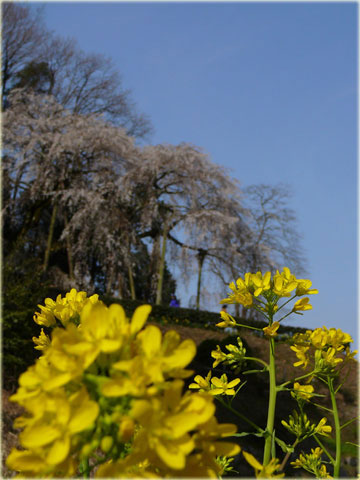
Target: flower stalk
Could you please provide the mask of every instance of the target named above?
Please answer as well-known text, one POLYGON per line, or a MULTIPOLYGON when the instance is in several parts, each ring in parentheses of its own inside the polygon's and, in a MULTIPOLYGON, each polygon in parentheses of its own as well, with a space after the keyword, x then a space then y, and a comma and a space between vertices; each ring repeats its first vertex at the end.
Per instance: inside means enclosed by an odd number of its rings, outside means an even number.
POLYGON ((334 387, 333 383, 334 379, 328 376, 328 382, 333 412, 334 423, 335 427, 335 434, 336 454, 334 466, 334 470, 333 477, 335 478, 339 478, 340 467, 341 457, 341 429, 338 411, 336 401, 334 387))
POLYGON ((265 466, 270 462, 272 441, 273 441, 274 421, 275 417, 276 397, 277 393, 276 382, 276 376, 275 353, 275 343, 273 338, 270 338, 270 342, 269 369, 269 395, 268 414, 266 430, 268 435, 265 440, 265 444, 263 462, 265 466))

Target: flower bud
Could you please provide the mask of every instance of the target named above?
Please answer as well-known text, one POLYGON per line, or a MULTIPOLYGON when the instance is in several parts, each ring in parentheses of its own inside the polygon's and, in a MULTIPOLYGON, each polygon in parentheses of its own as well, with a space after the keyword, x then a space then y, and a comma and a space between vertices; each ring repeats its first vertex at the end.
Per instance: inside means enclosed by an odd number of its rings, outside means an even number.
POLYGON ((106 453, 110 451, 113 445, 113 438, 110 436, 106 436, 102 438, 100 446, 101 446, 102 451, 106 453))
POLYGON ((88 443, 84 445, 81 450, 81 456, 83 457, 87 457, 92 453, 93 449, 92 444, 88 443))

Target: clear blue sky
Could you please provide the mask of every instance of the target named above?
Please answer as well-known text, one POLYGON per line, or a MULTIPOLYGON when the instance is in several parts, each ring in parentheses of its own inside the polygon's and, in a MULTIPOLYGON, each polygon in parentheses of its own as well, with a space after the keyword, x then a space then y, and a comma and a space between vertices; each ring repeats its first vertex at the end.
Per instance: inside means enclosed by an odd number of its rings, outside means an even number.
MULTIPOLYGON (((356 3, 123 3, 52 3, 45 3, 45 21, 49 28, 64 36, 75 37, 83 50, 108 55, 122 74, 124 87, 131 89, 139 109, 150 116, 156 131, 149 143, 168 143, 191 142, 204 148, 213 161, 229 169, 242 185, 288 183, 295 194, 290 206, 295 210, 308 264, 309 277, 320 294, 311 297, 314 309, 288 323, 311 328, 324 325, 344 329, 357 339, 357 112, 357 37, 358 7, 356 3)), ((182 290, 179 295, 185 307, 192 292, 182 290)), ((218 309, 216 303, 208 308, 218 309)))

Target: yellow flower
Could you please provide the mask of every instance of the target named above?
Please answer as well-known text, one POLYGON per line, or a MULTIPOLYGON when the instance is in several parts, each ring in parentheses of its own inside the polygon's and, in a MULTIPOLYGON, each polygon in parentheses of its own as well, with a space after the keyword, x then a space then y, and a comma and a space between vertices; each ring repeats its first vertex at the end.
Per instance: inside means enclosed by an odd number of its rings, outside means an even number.
POLYGON ((303 365, 304 370, 307 367, 309 360, 307 356, 306 357, 306 353, 309 349, 309 347, 307 347, 300 345, 295 345, 290 347, 296 354, 297 358, 298 356, 299 361, 293 364, 295 367, 303 365))
POLYGON ((263 329, 265 336, 270 337, 274 337, 277 335, 277 331, 280 325, 281 324, 277 321, 276 321, 270 326, 268 326, 264 328, 263 329))
POLYGON ((68 376, 68 381, 81 377, 83 373, 95 360, 99 352, 99 343, 87 341, 84 337, 83 331, 70 322, 66 328, 56 328, 52 333, 52 341, 50 346, 45 353, 46 358, 51 365, 53 370, 54 380, 59 377, 64 379, 68 376))
POLYGON ((112 369, 111 378, 102 385, 102 393, 106 396, 121 396, 129 394, 137 396, 144 395, 151 384, 158 384, 170 377, 175 378, 185 378, 191 375, 192 371, 183 369, 192 361, 196 353, 196 346, 192 339, 188 339, 181 341, 180 336, 176 331, 170 331, 165 334, 163 340, 160 329, 152 325, 147 327, 136 336, 130 344, 128 341, 123 350, 119 360, 112 364, 112 369))
POLYGON ((223 395, 221 394, 230 395, 235 395, 235 391, 233 387, 234 387, 240 383, 240 379, 238 378, 228 382, 227 375, 223 374, 220 378, 214 377, 211 379, 211 383, 216 387, 209 391, 213 395, 223 395))
POLYGON ((305 454, 301 453, 298 459, 297 459, 293 462, 290 463, 296 468, 304 467, 309 461, 316 462, 320 459, 323 452, 323 450, 319 447, 314 448, 316 449, 311 449, 311 453, 309 454, 305 454))
POLYGON ((219 424, 217 421, 215 415, 206 422, 200 425, 193 438, 195 442, 195 449, 203 452, 203 459, 207 460, 206 464, 216 470, 216 457, 221 456, 231 457, 236 455, 242 450, 239 446, 233 442, 223 441, 224 438, 234 435, 237 429, 235 424, 219 424))
POLYGON ((296 468, 303 468, 307 471, 313 474, 318 478, 332 478, 326 470, 326 466, 323 464, 321 464, 321 456, 323 452, 321 448, 317 447, 315 449, 311 449, 311 454, 305 454, 301 453, 296 461, 290 463, 296 468))
POLYGON ((304 400, 308 400, 313 396, 312 394, 314 391, 314 387, 311 385, 301 385, 297 382, 295 382, 293 387, 295 392, 291 392, 292 396, 297 397, 299 397, 304 400))
POLYGON ((297 286, 297 280, 295 276, 291 274, 290 270, 285 266, 281 275, 277 269, 276 273, 273 278, 273 284, 272 291, 280 297, 290 297, 290 292, 294 290, 297 286))
POLYGON ((33 341, 37 346, 34 347, 35 349, 45 351, 50 345, 51 341, 49 337, 45 334, 43 329, 42 327, 41 332, 39 337, 33 337, 32 339, 33 341))
POLYGON ((52 327, 56 325, 56 319, 60 320, 60 321, 65 327, 73 317, 80 314, 80 313, 86 304, 95 304, 99 302, 97 293, 88 298, 86 292, 77 292, 75 288, 70 290, 63 299, 59 294, 55 301, 49 298, 45 299, 45 306, 39 305, 41 312, 36 312, 34 316, 34 321, 40 325, 43 325, 48 327, 52 327))
POLYGON ((121 422, 119 428, 118 435, 119 439, 123 442, 129 442, 134 433, 135 429, 135 425, 134 421, 130 417, 126 416, 121 419, 121 422))
POLYGON ((332 430, 332 427, 329 425, 325 425, 327 421, 326 417, 323 417, 320 421, 316 427, 315 433, 317 433, 321 435, 328 436, 329 432, 330 434, 332 430))
POLYGON ((222 352, 219 345, 218 344, 215 351, 214 349, 211 353, 211 355, 215 360, 213 364, 213 368, 215 368, 217 365, 226 360, 227 356, 228 355, 223 352, 222 352))
POLYGON ((285 473, 278 474, 274 474, 280 467, 280 463, 278 459, 274 458, 265 466, 260 463, 253 455, 247 452, 243 451, 243 454, 247 462, 254 468, 255 472, 256 478, 281 478, 285 476, 285 473))
POLYGON ((244 280, 240 277, 236 282, 236 286, 232 281, 229 285, 230 290, 234 293, 230 293, 227 299, 224 299, 219 302, 222 304, 226 303, 229 304, 241 304, 246 307, 250 307, 253 302, 252 296, 249 290, 250 286, 250 278, 251 274, 247 273, 244 280))
POLYGON ((175 470, 180 470, 184 468, 186 463, 186 457, 194 448, 194 442, 190 434, 199 425, 207 421, 214 415, 215 409, 211 396, 206 394, 186 392, 184 396, 180 395, 184 384, 181 380, 175 380, 168 386, 163 395, 147 400, 141 399, 134 402, 130 415, 143 427, 134 439, 133 452, 141 452, 142 459, 154 455, 169 467, 175 470))
POLYGON ((255 289, 254 294, 255 297, 259 296, 262 292, 270 289, 271 272, 269 271, 264 274, 264 276, 262 276, 262 274, 259 270, 256 274, 252 274, 251 276, 251 280, 255 289))
POLYGON ((189 389, 200 389, 200 391, 209 391, 211 388, 210 380, 211 378, 211 372, 210 370, 205 378, 204 378, 199 375, 195 375, 194 380, 195 383, 191 383, 189 386, 189 389))
POLYGON ((318 328, 313 331, 310 335, 310 340, 313 345, 317 348, 323 349, 327 345, 333 347, 338 351, 342 351, 345 344, 353 342, 352 338, 349 334, 345 333, 340 329, 331 328, 328 330, 324 325, 322 328, 318 328))
POLYGON ((301 296, 311 294, 317 294, 319 290, 315 289, 310 289, 312 283, 310 280, 306 279, 299 279, 297 280, 298 284, 296 290, 296 294, 297 296, 301 296))
POLYGON ((52 397, 48 397, 42 405, 37 405, 38 409, 42 410, 42 416, 37 412, 35 402, 27 406, 33 407, 31 412, 36 415, 33 422, 29 421, 19 436, 21 445, 30 451, 25 454, 15 453, 9 457, 8 462, 12 469, 21 472, 25 471, 38 472, 38 467, 34 467, 33 463, 36 457, 41 457, 42 469, 49 470, 66 461, 70 451, 72 437, 78 433, 90 428, 98 416, 99 410, 98 404, 90 399, 86 390, 83 388, 68 398, 64 390, 58 390, 52 397))
POLYGON ((142 305, 136 309, 130 322, 126 317, 124 309, 119 304, 113 304, 108 309, 104 304, 100 303, 93 305, 89 303, 83 309, 81 313, 81 327, 85 340, 96 345, 99 352, 112 353, 117 351, 126 343, 130 337, 134 337, 143 327, 151 311, 151 305, 142 305))
POLYGON ((236 321, 231 315, 224 311, 222 311, 221 310, 220 315, 223 320, 223 321, 215 325, 218 327, 229 327, 236 326, 236 321))
POLYGON ((35 365, 29 367, 19 378, 19 387, 16 393, 10 397, 11 401, 17 402, 22 405, 25 405, 29 398, 36 398, 43 392, 49 392, 64 385, 70 381, 72 377, 71 372, 60 372, 51 366, 46 356, 42 356, 36 361, 35 365))
POLYGON ((303 311, 312 309, 312 305, 307 302, 309 302, 309 298, 305 297, 305 298, 300 299, 296 302, 295 303, 292 310, 294 313, 298 313, 298 311, 303 311))
POLYGON ((49 298, 45 298, 45 306, 39 305, 37 306, 40 308, 41 312, 36 312, 33 318, 36 323, 40 325, 43 325, 47 327, 51 327, 56 325, 56 319, 53 313, 53 311, 56 305, 56 302, 49 298))
POLYGON ((196 353, 196 346, 193 340, 189 339, 181 341, 180 336, 176 331, 170 331, 166 333, 162 343, 162 335, 159 328, 151 325, 137 335, 136 344, 139 346, 140 354, 144 359, 145 367, 147 372, 154 382, 158 381, 160 382, 164 380, 164 377, 179 377, 184 378, 188 376, 191 372, 182 369, 192 361, 196 353))

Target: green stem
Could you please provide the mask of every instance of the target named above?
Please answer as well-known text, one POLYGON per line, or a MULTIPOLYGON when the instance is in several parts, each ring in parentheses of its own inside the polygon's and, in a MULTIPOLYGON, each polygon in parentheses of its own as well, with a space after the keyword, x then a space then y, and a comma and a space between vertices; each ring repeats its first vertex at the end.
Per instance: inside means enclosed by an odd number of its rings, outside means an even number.
POLYGON ((336 453, 333 478, 338 478, 339 476, 341 457, 341 430, 339 418, 336 401, 333 383, 333 379, 328 376, 328 382, 330 394, 332 405, 334 422, 335 426, 335 431, 336 453))
POLYGON ((349 425, 350 424, 354 421, 360 418, 359 416, 357 417, 356 417, 350 420, 342 425, 341 428, 342 429, 349 425))
POLYGON ((83 459, 80 464, 80 468, 83 478, 90 478, 90 470, 89 461, 86 457, 86 459, 83 459))
POLYGON ((243 420, 258 431, 258 432, 262 432, 263 430, 253 422, 250 420, 245 416, 239 412, 223 401, 220 397, 216 397, 217 400, 225 407, 234 414, 243 420))
POLYGON ((235 326, 240 327, 247 328, 260 331, 263 331, 263 329, 259 328, 246 325, 236 323, 235 326))
MULTIPOLYGON (((291 454, 291 452, 287 452, 279 468, 279 471, 282 471, 284 468, 291 454)), ((295 448, 299 441, 298 437, 293 444, 292 446, 293 450, 295 448)))
POLYGON ((314 372, 314 370, 310 372, 294 379, 283 383, 284 384, 279 385, 279 389, 286 386, 287 385, 291 383, 297 382, 297 381, 312 375, 314 372))
POLYGON ((335 461, 333 457, 331 455, 327 450, 323 444, 315 434, 314 437, 319 446, 321 447, 324 452, 328 457, 332 464, 334 465, 335 461))
POLYGON ((282 318, 277 321, 280 322, 293 313, 293 311, 291 311, 289 312, 282 317, 282 318))
POLYGON ((296 297, 296 294, 288 300, 278 308, 277 312, 279 312, 280 308, 281 310, 282 308, 296 297))
POLYGON ((333 410, 329 409, 328 408, 314 402, 312 402, 310 401, 309 403, 317 407, 325 410, 331 413, 333 413, 333 410))
POLYGON ((269 395, 268 416, 266 430, 268 435, 265 440, 265 444, 263 461, 263 465, 266 466, 270 462, 272 439, 273 435, 275 414, 276 398, 277 391, 276 384, 276 377, 275 354, 275 343, 273 338, 270 338, 270 348, 269 371, 269 386, 270 388, 269 395))
POLYGON ((263 365, 268 369, 269 367, 269 365, 264 361, 258 358, 254 357, 249 357, 245 356, 244 359, 245 360, 251 360, 259 363, 263 365))

